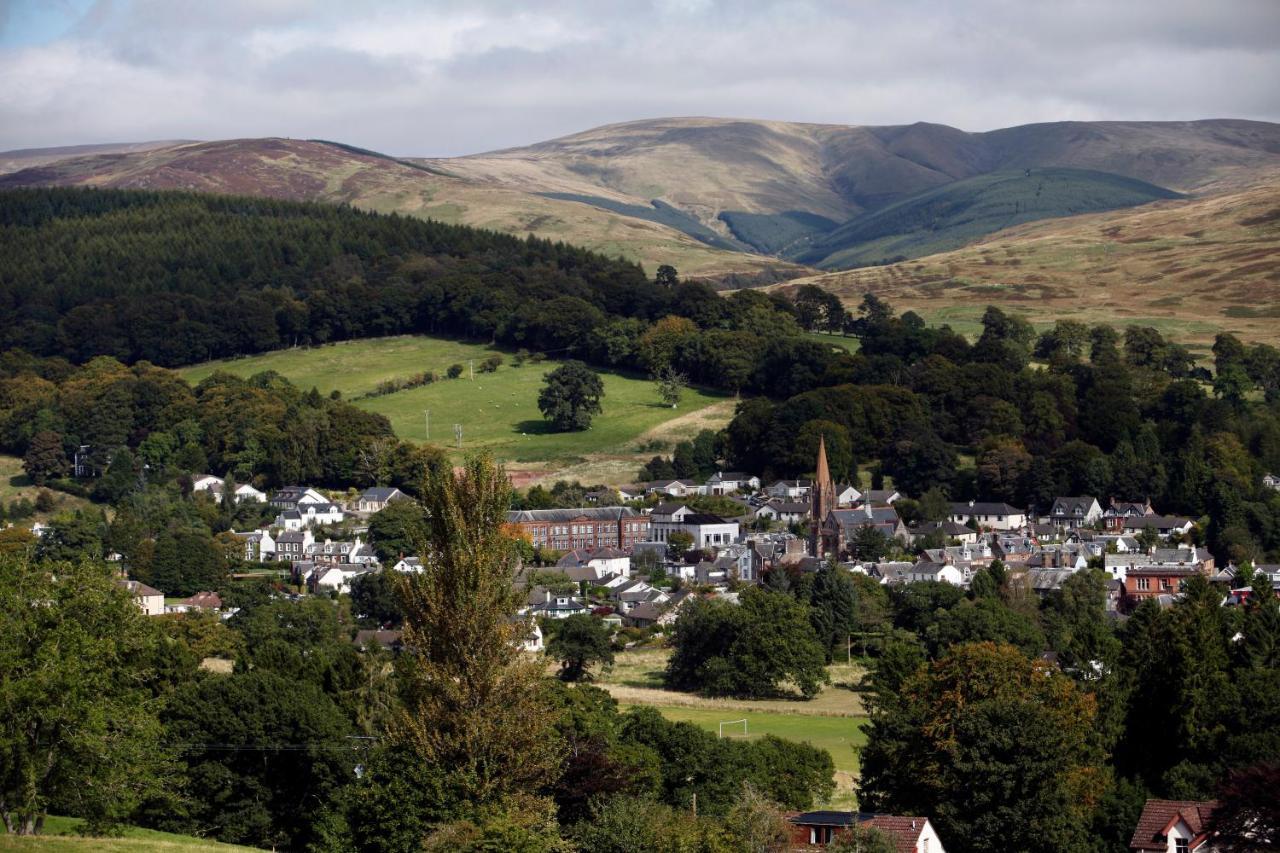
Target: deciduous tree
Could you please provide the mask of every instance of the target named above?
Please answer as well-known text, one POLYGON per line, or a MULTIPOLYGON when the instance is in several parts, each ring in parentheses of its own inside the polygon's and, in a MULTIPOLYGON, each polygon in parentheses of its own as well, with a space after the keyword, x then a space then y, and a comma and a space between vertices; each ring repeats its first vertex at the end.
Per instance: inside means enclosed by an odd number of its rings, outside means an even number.
POLYGON ((539 409, 558 431, 577 431, 587 429, 590 425, 592 417, 602 411, 600 400, 605 394, 603 383, 598 375, 581 362, 569 361, 547 375, 538 399, 539 409))

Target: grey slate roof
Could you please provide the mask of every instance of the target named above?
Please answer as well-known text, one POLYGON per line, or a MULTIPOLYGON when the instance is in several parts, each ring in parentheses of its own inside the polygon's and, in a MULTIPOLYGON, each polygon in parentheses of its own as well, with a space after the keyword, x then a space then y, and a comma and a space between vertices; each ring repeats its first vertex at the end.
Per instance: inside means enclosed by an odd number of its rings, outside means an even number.
POLYGON ((587 507, 583 508, 518 510, 506 513, 508 523, 531 522, 566 522, 582 519, 601 521, 618 520, 637 517, 641 514, 628 507, 587 507))

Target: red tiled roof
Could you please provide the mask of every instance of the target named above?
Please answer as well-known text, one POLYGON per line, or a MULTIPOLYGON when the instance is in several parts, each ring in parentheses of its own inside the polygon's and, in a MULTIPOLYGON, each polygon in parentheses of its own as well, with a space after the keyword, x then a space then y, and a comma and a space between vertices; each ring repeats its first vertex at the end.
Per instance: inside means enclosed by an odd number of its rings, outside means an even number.
POLYGON ((1164 851, 1168 849, 1167 832, 1180 817, 1197 837, 1201 835, 1218 803, 1211 801, 1176 801, 1151 799, 1146 802, 1130 845, 1131 849, 1140 850, 1164 851))
POLYGON ((862 824, 873 827, 883 832, 891 838, 900 853, 915 853, 920 836, 927 821, 921 817, 876 814, 862 824))
POLYGON ((220 597, 216 592, 208 591, 204 591, 195 594, 181 602, 182 604, 190 607, 203 608, 218 610, 222 608, 222 602, 220 597))

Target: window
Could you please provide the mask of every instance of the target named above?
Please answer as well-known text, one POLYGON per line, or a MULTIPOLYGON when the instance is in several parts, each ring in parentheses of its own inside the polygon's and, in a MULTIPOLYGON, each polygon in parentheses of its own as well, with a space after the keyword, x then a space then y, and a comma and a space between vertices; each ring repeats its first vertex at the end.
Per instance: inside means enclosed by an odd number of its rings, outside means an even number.
POLYGON ((1145 591, 1149 590, 1150 582, 1148 578, 1137 578, 1137 589, 1140 591, 1145 591))
POLYGON ((1177 838, 1175 841, 1175 853, 1190 853, 1189 840, 1184 838, 1177 838))
POLYGON ((1161 578, 1161 588, 1166 591, 1171 590, 1172 586, 1170 579, 1166 578, 1161 578))

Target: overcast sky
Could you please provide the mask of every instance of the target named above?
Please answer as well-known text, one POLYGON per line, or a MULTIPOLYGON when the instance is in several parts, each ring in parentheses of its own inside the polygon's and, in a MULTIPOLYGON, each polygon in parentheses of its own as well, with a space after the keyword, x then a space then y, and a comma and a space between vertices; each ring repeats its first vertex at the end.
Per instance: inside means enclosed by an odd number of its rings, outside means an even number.
POLYGON ((271 136, 332 139, 400 155, 452 155, 526 144, 607 123, 662 116, 710 115, 849 124, 895 124, 926 120, 974 130, 1061 119, 1181 119, 1226 117, 1280 121, 1280 0, 812 0, 803 3, 733 0, 465 0, 363 0, 0 0, 0 149, 100 142, 271 136))

